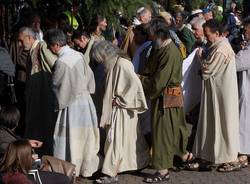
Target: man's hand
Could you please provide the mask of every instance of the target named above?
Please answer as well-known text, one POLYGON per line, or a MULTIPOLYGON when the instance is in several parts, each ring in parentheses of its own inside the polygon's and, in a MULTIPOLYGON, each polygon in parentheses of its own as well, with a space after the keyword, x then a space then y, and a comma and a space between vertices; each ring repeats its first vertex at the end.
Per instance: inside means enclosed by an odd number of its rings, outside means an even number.
POLYGON ((112 43, 117 46, 118 46, 118 40, 116 38, 112 40, 112 43))
POLYGON ((138 78, 141 80, 143 76, 139 74, 137 74, 138 78))
POLYGON ((196 52, 197 56, 200 58, 202 58, 203 57, 204 49, 200 47, 200 49, 199 47, 197 51, 196 52))
POLYGON ((242 41, 240 44, 241 49, 245 49, 245 48, 247 44, 247 42, 246 41, 242 41))
POLYGON ((34 148, 40 148, 42 146, 43 142, 36 140, 29 140, 29 142, 33 149, 34 148))

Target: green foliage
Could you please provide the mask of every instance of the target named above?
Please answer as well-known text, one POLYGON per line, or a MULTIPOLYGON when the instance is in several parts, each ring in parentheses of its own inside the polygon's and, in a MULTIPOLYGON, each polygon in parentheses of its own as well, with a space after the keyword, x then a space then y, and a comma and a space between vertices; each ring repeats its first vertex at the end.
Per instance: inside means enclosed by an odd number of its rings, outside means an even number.
POLYGON ((86 0, 82 0, 83 6, 82 14, 85 16, 90 17, 94 15, 95 14, 100 14, 107 18, 107 20, 116 26, 118 24, 117 19, 119 12, 123 14, 123 16, 129 19, 133 16, 138 8, 142 6, 149 5, 150 5, 151 1, 152 0, 86 0))
POLYGON ((166 10, 171 12, 173 10, 173 6, 180 3, 178 3, 178 0, 177 0, 156 0, 156 2, 162 5, 166 10))
POLYGON ((191 10, 199 9, 201 7, 202 1, 203 0, 188 0, 186 1, 187 3, 188 11, 193 11, 191 10))
MULTIPOLYGON (((120 12, 125 18, 132 20, 131 19, 135 14, 137 9, 142 6, 151 6, 152 0, 52 0, 23 0, 26 2, 34 9, 42 10, 41 14, 48 12, 52 12, 55 14, 61 14, 59 13, 67 10, 71 10, 73 4, 74 5, 80 5, 80 8, 77 13, 80 15, 86 25, 88 24, 94 14, 99 14, 107 18, 108 22, 116 27, 118 27, 119 21, 118 17, 120 12)), ((6 1, 8 0, 3 0, 6 1)))

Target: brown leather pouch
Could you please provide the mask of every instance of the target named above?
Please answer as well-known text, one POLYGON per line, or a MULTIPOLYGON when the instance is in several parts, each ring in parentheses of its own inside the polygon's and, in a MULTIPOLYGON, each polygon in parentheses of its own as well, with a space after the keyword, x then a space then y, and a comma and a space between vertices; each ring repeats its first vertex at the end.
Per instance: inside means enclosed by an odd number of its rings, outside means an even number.
POLYGON ((180 87, 167 87, 166 89, 165 87, 163 98, 163 108, 167 108, 182 107, 184 106, 184 102, 183 97, 182 88, 180 87))

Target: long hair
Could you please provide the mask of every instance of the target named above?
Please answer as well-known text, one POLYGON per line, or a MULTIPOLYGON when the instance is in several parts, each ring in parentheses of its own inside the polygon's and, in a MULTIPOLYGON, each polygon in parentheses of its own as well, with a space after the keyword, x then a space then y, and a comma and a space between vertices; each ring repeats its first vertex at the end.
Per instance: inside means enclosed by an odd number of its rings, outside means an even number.
POLYGON ((91 20, 88 27, 90 27, 88 29, 88 33, 91 34, 91 33, 96 31, 98 24, 104 20, 106 18, 104 16, 100 15, 94 15, 91 20))
POLYGON ((161 17, 157 17, 153 19, 152 20, 150 23, 150 27, 149 25, 148 31, 151 36, 155 38, 159 38, 160 37, 165 39, 169 37, 169 27, 166 23, 164 19, 161 17))
POLYGON ((130 60, 130 59, 123 51, 113 44, 111 42, 107 41, 103 40, 105 41, 99 41, 95 42, 91 50, 90 54, 93 60, 94 60, 99 63, 103 63, 107 62, 113 58, 118 57, 122 57, 126 59, 130 60))
POLYGON ((0 172, 19 172, 26 175, 31 168, 32 164, 32 148, 30 144, 27 140, 18 140, 11 143, 10 144, 3 158, 3 160, 0 167, 0 172))

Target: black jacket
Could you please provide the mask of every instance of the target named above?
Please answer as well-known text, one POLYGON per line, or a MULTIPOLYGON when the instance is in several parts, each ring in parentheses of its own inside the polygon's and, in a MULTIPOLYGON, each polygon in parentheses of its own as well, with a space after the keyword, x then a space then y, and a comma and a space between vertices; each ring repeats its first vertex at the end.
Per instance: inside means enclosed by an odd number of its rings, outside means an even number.
POLYGON ((1 157, 6 151, 10 143, 16 140, 21 139, 19 137, 15 135, 15 133, 9 129, 5 127, 0 126, 0 159, 1 157))

